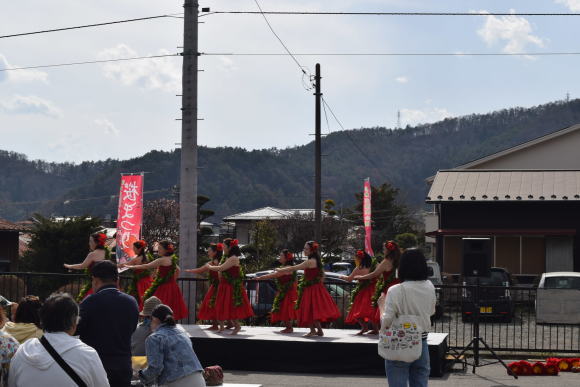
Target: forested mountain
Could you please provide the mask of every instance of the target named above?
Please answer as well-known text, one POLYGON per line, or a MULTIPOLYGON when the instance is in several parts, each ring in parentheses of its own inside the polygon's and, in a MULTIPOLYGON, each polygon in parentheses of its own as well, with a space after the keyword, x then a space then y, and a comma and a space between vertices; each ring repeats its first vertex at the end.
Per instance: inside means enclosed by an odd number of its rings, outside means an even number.
MULTIPOLYGON (((323 139, 323 199, 334 198, 338 208, 351 206, 355 203, 354 193, 362 190, 362 179, 369 177, 375 186, 387 181, 401 190, 402 197, 410 205, 417 208, 421 206, 427 190, 424 179, 432 175, 439 169, 450 168, 580 122, 580 100, 555 102, 531 108, 513 108, 482 115, 471 115, 398 130, 382 128, 365 128, 333 133, 323 139)), ((141 157, 124 161, 110 160, 77 164, 30 161, 24 155, 0 150, 0 217, 12 220, 24 219, 35 211, 50 215, 64 216, 86 214, 115 217, 118 198, 110 198, 118 193, 120 173, 145 171, 145 191, 158 191, 146 194, 146 199, 172 196, 179 177, 179 150, 171 152, 152 151, 141 157)), ((215 148, 199 147, 199 193, 212 199, 205 207, 216 211, 215 222, 225 215, 265 206, 288 208, 313 208, 313 142, 299 147, 250 151, 239 148, 215 148)))

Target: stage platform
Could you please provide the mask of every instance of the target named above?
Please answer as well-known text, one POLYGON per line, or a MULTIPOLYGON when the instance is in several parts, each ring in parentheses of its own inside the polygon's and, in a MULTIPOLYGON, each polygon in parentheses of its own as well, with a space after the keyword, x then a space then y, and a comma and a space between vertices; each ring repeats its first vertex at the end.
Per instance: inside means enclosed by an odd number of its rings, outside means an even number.
MULTIPOLYGON (((280 334, 281 327, 250 327, 244 326, 239 334, 232 337, 230 329, 220 333, 206 330, 207 326, 189 325, 181 325, 191 336, 194 349, 204 366, 218 364, 225 370, 240 370, 270 372, 319 373, 372 375, 384 375, 384 362, 377 353, 377 336, 365 335, 356 337, 357 330, 341 329, 324 329, 324 337, 303 337, 309 330, 305 328, 295 328, 293 334, 280 334)), ((428 341, 431 358, 431 376, 442 376, 445 354, 447 350, 447 334, 429 333, 428 341)))

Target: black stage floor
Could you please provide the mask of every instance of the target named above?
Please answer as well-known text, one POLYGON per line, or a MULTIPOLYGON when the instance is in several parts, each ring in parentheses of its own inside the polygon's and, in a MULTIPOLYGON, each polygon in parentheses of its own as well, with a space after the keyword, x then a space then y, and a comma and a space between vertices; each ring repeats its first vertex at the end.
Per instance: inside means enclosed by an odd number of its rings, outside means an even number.
MULTIPOLYGON (((217 364, 226 370, 239 370, 271 372, 318 373, 372 375, 384 375, 384 360, 377 354, 377 336, 355 336, 356 330, 340 329, 324 329, 325 337, 303 337, 309 330, 305 328, 295 328, 293 334, 284 334, 276 333, 283 328, 277 327, 242 327, 242 331, 235 336, 231 336, 229 329, 221 333, 205 330, 208 326, 182 325, 191 337, 194 349, 204 366, 217 364)), ((431 358, 432 376, 440 376, 443 368, 443 360, 447 349, 446 334, 430 333, 428 339, 431 358)))

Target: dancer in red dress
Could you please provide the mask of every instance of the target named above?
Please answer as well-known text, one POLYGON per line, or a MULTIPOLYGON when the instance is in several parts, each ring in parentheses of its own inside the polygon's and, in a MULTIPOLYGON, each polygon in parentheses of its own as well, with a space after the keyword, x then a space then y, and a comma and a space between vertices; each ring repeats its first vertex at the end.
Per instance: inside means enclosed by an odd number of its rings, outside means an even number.
POLYGON ((369 334, 378 334, 379 330, 381 313, 378 306, 380 296, 384 298, 390 286, 400 283, 400 282, 396 275, 400 260, 401 252, 399 247, 395 241, 388 241, 383 244, 383 253, 385 258, 382 261, 372 272, 366 275, 359 276, 355 276, 354 280, 367 280, 379 277, 379 278, 375 286, 375 291, 372 300, 372 307, 375 309, 374 316, 371 320, 373 325, 373 329, 369 334))
POLYGON ((304 269, 304 275, 301 279, 298 286, 298 297, 295 307, 298 312, 298 324, 301 326, 308 326, 311 331, 305 337, 318 336, 323 336, 323 332, 321 323, 333 321, 339 318, 341 314, 334 301, 330 295, 324 284, 324 274, 319 249, 318 243, 314 241, 308 241, 304 246, 303 254, 309 258, 301 264, 277 269, 280 272, 289 272, 304 269))
MULTIPOLYGON (((372 322, 375 317, 376 310, 373 308, 371 299, 375 292, 375 286, 378 279, 374 278, 365 280, 363 279, 358 281, 357 285, 351 294, 351 300, 349 308, 349 312, 345 320, 346 324, 353 324, 358 322, 361 328, 357 335, 362 335, 369 330, 367 323, 372 322)), ((375 270, 376 263, 372 257, 362 250, 358 250, 355 257, 356 267, 349 276, 342 276, 342 278, 350 282, 357 276, 363 276, 375 270)))
POLYGON ((110 258, 110 253, 105 244, 107 237, 105 233, 93 233, 89 239, 89 247, 90 251, 82 263, 78 264, 64 264, 64 268, 71 270, 84 270, 88 277, 88 281, 82 286, 77 297, 77 302, 81 302, 86 297, 93 293, 91 275, 90 271, 96 262, 102 261, 110 258))
POLYGON ((159 242, 158 251, 160 257, 146 264, 128 266, 123 264, 119 267, 126 267, 132 270, 144 270, 157 269, 157 273, 154 280, 149 288, 143 293, 143 299, 147 299, 152 296, 156 296, 161 300, 163 304, 167 305, 173 310, 175 321, 188 317, 188 310, 183 298, 181 291, 176 281, 179 273, 178 260, 173 243, 168 241, 159 242))
MULTIPOLYGON (((277 290, 272 307, 271 314, 271 322, 274 323, 281 321, 285 322, 285 328, 279 333, 292 333, 293 329, 292 325, 293 321, 297 320, 298 314, 294 307, 297 299, 297 291, 296 272, 288 274, 276 270, 274 273, 255 278, 259 280, 275 279, 277 290)), ((282 267, 290 266, 294 266, 294 256, 288 249, 283 249, 278 259, 282 267)))
MULTIPOLYGON (((219 272, 211 271, 205 265, 196 269, 187 269, 184 271, 197 274, 209 272, 209 288, 203 300, 199 310, 197 318, 203 321, 212 321, 212 325, 207 330, 219 330, 216 312, 216 305, 217 291, 219 284, 220 277, 219 272)), ((209 265, 218 267, 223 255, 223 246, 222 242, 217 244, 211 244, 208 249, 208 255, 210 259, 209 265)))
POLYGON ((241 254, 237 239, 228 238, 224 240, 224 254, 227 258, 224 263, 217 266, 206 264, 207 268, 212 271, 220 272, 221 276, 217 292, 216 305, 216 316, 219 323, 219 332, 224 330, 224 321, 232 320, 234 328, 231 334, 235 335, 242 329, 238 320, 254 316, 253 311, 243 284, 243 272, 241 268, 239 258, 241 254))
MULTIPOLYGON (((129 294, 136 298, 139 304, 139 310, 142 310, 144 301, 143 296, 145 292, 151 285, 153 281, 150 270, 142 269, 144 270, 133 270, 133 277, 127 289, 127 294, 129 294)), ((131 266, 144 264, 153 259, 147 250, 147 242, 143 240, 138 241, 134 242, 132 247, 136 256, 127 261, 124 266, 131 266)))

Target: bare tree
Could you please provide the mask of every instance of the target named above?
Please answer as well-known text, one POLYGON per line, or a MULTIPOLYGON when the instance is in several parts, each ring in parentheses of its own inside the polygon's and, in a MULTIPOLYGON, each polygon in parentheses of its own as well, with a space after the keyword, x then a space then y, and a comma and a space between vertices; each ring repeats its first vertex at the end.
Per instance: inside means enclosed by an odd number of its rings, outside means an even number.
POLYGON ((166 239, 170 239, 177 244, 179 241, 179 205, 175 200, 163 199, 157 199, 159 200, 147 201, 144 204, 143 223, 142 237, 150 243, 166 239))

